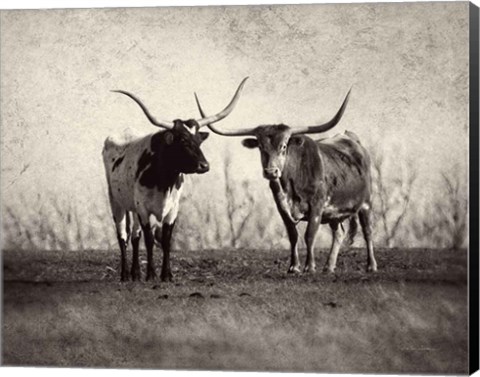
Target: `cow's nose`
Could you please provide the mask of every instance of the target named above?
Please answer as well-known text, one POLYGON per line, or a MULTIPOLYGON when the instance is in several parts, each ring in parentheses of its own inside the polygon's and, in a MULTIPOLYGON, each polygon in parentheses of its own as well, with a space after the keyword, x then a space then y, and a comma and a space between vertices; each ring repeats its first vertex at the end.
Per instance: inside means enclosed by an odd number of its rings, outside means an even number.
POLYGON ((209 171, 209 166, 208 162, 204 161, 205 162, 199 162, 198 165, 197 172, 200 173, 204 173, 209 171))
POLYGON ((265 178, 270 179, 276 179, 280 177, 280 169, 278 168, 265 168, 264 170, 264 174, 265 178))

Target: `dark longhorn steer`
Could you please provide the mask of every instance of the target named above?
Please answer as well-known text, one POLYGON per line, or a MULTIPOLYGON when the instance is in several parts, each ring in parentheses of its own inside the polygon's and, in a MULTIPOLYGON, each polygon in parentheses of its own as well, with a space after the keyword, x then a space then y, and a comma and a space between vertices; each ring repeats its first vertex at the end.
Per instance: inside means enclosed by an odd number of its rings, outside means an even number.
POLYGON ((172 234, 179 208, 179 204, 184 180, 184 174, 203 173, 209 171, 209 165, 200 148, 201 143, 207 138, 209 134, 198 130, 208 123, 216 122, 228 116, 235 106, 246 79, 244 78, 229 105, 221 112, 213 116, 195 120, 158 121, 152 117, 141 101, 133 95, 124 91, 117 91, 130 97, 140 106, 151 123, 166 130, 141 137, 136 137, 131 134, 125 134, 118 138, 110 137, 105 140, 103 151, 103 157, 108 185, 110 203, 117 232, 117 237, 121 252, 121 281, 128 280, 129 275, 127 266, 126 253, 129 237, 133 234, 131 242, 133 250, 131 276, 134 281, 140 278, 139 257, 139 241, 143 230, 147 255, 147 281, 156 277, 153 259, 154 236, 162 246, 163 256, 161 275, 162 281, 170 281, 172 277, 170 266, 170 246, 172 234), (131 214, 136 214, 131 225, 131 214))
MULTIPOLYGON (((332 231, 332 244, 325 270, 333 272, 336 266, 337 257, 345 235, 342 223, 346 220, 350 220, 349 237, 352 243, 357 227, 358 216, 367 246, 367 271, 377 271, 377 265, 373 251, 371 216, 371 171, 369 155, 354 133, 347 131, 340 135, 320 140, 313 140, 303 134, 324 132, 332 128, 340 121, 348 102, 349 92, 337 113, 330 121, 322 125, 294 128, 284 125, 269 125, 232 131, 222 130, 207 123, 212 132, 225 136, 242 136, 251 135, 256 137, 243 140, 243 145, 248 148, 260 148, 264 177, 269 180, 272 193, 280 214, 286 227, 291 246, 291 260, 288 272, 300 272, 300 265, 297 248, 298 233, 295 225, 300 221, 307 221, 306 237, 307 255, 304 272, 315 272, 314 243, 320 224, 329 224, 332 231)), ((200 113, 204 115, 197 97, 196 98, 200 113)))

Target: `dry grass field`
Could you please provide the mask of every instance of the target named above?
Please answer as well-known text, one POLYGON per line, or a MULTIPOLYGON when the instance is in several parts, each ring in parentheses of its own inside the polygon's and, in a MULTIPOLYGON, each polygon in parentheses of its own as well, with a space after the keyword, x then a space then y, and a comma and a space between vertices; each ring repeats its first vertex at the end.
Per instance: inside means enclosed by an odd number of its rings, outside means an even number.
MULTIPOLYGON (((6 250, 3 254, 3 365, 203 369, 339 372, 426 373, 467 373, 467 254, 465 250, 379 249, 377 255, 380 271, 375 275, 364 273, 365 261, 364 250, 354 249, 341 253, 336 274, 287 275, 288 252, 281 250, 225 250, 173 253, 174 283, 148 282, 120 283, 117 268, 119 255, 116 251, 87 251, 35 252, 6 250)), ((326 259, 326 251, 317 253, 317 263, 320 267, 326 259)))

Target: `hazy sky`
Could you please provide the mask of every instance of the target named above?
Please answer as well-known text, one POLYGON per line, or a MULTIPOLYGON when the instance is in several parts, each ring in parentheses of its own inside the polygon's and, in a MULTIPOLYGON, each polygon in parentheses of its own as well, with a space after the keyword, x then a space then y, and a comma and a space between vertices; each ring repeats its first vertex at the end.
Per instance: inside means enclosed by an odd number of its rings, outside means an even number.
MULTIPOLYGON (((342 121, 330 135, 347 129, 356 132, 365 144, 385 149, 397 160, 413 159, 421 174, 421 184, 427 193, 437 186, 439 173, 457 165, 465 169, 467 158, 468 88, 468 3, 413 3, 277 6, 13 11, 1 11, 1 191, 3 200, 9 201, 21 192, 28 196, 51 190, 69 195, 81 202, 106 189, 101 153, 104 138, 129 127, 141 133, 156 131, 134 102, 109 90, 124 89, 137 94, 156 117, 167 119, 197 117, 193 91, 197 91, 207 113, 216 112, 225 106, 243 77, 250 76, 237 107, 220 126, 235 127, 282 122, 293 126, 325 121, 336 112, 349 88, 353 87, 350 101, 342 121)), ((268 190, 261 175, 259 153, 241 148, 239 139, 229 140, 213 134, 205 143, 203 149, 212 167, 207 176, 195 177, 197 190, 210 190, 221 170, 224 153, 228 149, 235 155, 233 167, 239 178, 255 181, 259 190, 268 190)))

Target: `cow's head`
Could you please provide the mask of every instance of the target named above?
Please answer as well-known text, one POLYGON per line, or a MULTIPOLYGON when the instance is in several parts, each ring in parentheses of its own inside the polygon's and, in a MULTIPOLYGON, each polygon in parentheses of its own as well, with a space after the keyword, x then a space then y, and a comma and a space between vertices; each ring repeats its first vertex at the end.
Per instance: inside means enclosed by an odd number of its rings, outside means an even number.
POLYGON ((264 177, 270 180, 280 178, 285 164, 288 147, 291 141, 292 131, 290 127, 283 125, 268 125, 266 126, 259 126, 254 131, 255 138, 248 138, 243 140, 241 144, 250 149, 259 148, 260 151, 264 177))
MULTIPOLYGON (((236 130, 222 130, 209 124, 206 125, 214 132, 220 135, 227 136, 254 136, 254 138, 248 138, 243 140, 242 144, 248 148, 259 148, 261 153, 261 158, 264 177, 269 180, 275 180, 280 178, 282 174, 288 154, 289 149, 292 145, 301 146, 305 140, 298 135, 302 134, 319 133, 327 131, 334 127, 340 120, 345 110, 348 100, 350 92, 349 91, 342 105, 334 117, 326 123, 319 125, 294 128, 284 125, 267 125, 236 130)), ((201 107, 197 96, 195 95, 197 101, 197 105, 202 116, 205 116, 201 107)))
MULTIPOLYGON (((196 173, 200 174, 205 173, 209 170, 209 165, 203 153, 200 148, 201 145, 208 137, 210 133, 198 131, 199 125, 196 120, 190 120, 186 121, 178 120, 174 120, 174 124, 173 128, 165 131, 158 134, 162 145, 158 145, 158 148, 163 148, 166 157, 175 167, 177 171, 184 173, 196 173)), ((156 147, 152 139, 152 150, 156 147)))

